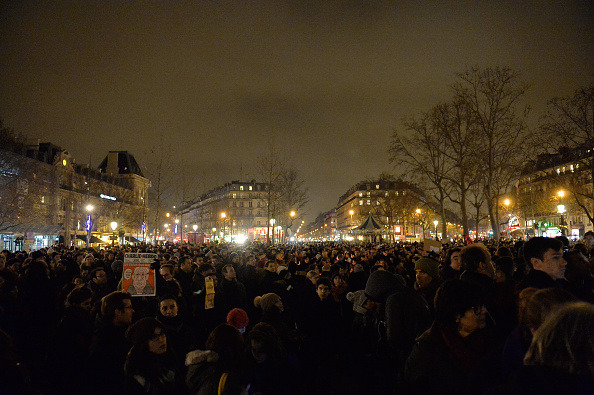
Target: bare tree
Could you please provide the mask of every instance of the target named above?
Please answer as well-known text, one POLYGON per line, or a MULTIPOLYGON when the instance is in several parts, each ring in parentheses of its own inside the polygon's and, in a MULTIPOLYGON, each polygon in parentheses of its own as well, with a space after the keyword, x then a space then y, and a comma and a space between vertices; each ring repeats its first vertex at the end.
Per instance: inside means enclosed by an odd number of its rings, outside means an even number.
POLYGON ((23 136, 4 126, 0 119, 0 231, 10 231, 23 224, 36 225, 42 224, 46 225, 54 222, 57 203, 55 199, 57 186, 56 167, 25 156, 26 141, 23 136))
POLYGON ((268 149, 268 153, 260 158, 257 164, 257 172, 261 180, 266 184, 265 199, 267 218, 266 224, 267 230, 267 243, 271 243, 270 232, 271 219, 275 218, 279 209, 279 199, 281 195, 281 183, 283 175, 286 170, 285 162, 281 158, 274 144, 270 142, 268 149))
POLYGON ((442 225, 442 234, 445 238, 447 230, 447 224, 445 210, 445 202, 448 195, 446 177, 449 171, 447 160, 444 154, 446 147, 446 141, 444 135, 440 131, 440 124, 439 113, 434 109, 427 113, 422 113, 417 117, 403 121, 403 128, 393 132, 391 144, 389 150, 390 162, 399 168, 403 173, 420 180, 424 184, 431 187, 434 196, 439 205, 439 213, 442 225))
POLYGON ((528 112, 527 106, 519 111, 520 101, 526 91, 527 87, 519 82, 519 75, 510 69, 502 67, 493 68, 471 68, 462 73, 458 74, 458 80, 453 86, 456 96, 456 100, 465 105, 471 113, 481 151, 478 153, 482 159, 481 170, 484 176, 480 179, 483 189, 492 229, 495 237, 499 238, 499 218, 498 204, 500 197, 508 191, 512 182, 520 172, 524 157, 523 152, 528 141, 528 135, 525 120, 528 112))
POLYGON ((302 210, 308 202, 308 189, 305 185, 305 181, 300 178, 298 171, 292 168, 282 170, 280 177, 278 188, 280 193, 279 198, 279 205, 280 209, 279 218, 284 225, 286 234, 288 229, 291 227, 294 219, 291 215, 291 212, 300 213, 300 217, 303 213, 302 210))
POLYGON ((150 217, 155 233, 154 232, 155 239, 161 232, 161 224, 163 216, 167 206, 167 198, 172 192, 174 165, 173 160, 174 156, 170 145, 165 143, 162 136, 159 143, 151 149, 151 157, 153 161, 147 164, 147 175, 151 182, 152 188, 149 189, 149 212, 153 212, 150 217))
POLYGON ((448 198, 460 208, 464 237, 469 234, 467 203, 469 191, 477 180, 475 176, 477 169, 479 158, 477 154, 479 150, 473 115, 468 106, 459 100, 455 100, 450 103, 438 105, 434 110, 445 140, 443 155, 446 159, 448 170, 445 175, 447 182, 452 187, 447 189, 448 198))

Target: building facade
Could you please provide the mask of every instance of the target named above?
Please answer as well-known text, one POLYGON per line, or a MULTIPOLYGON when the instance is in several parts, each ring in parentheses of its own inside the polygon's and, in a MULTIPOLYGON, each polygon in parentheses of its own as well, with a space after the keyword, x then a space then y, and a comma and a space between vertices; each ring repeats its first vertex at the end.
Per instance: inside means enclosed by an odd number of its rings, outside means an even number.
POLYGON ((592 175, 592 165, 594 157, 594 145, 590 144, 585 146, 569 149, 561 149, 559 153, 539 155, 536 160, 529 162, 524 168, 517 185, 517 203, 512 205, 510 218, 514 218, 514 225, 524 229, 530 234, 549 236, 565 235, 575 239, 583 236, 586 231, 593 230, 592 224, 586 214, 586 210, 592 213, 594 206, 592 175))
POLYGON ((414 235, 419 234, 421 217, 417 210, 429 211, 424 195, 420 190, 413 185, 402 180, 377 180, 375 181, 362 181, 353 186, 339 198, 335 211, 337 233, 346 236, 355 228, 362 224, 371 214, 385 230, 385 232, 394 234, 397 238, 403 238, 407 235, 414 235))
POLYGON ((275 224, 274 218, 270 218, 270 223, 267 227, 269 216, 267 204, 267 184, 252 180, 248 182, 233 181, 206 193, 196 200, 185 205, 178 213, 188 242, 199 241, 203 239, 192 234, 206 234, 213 238, 220 240, 224 239, 228 241, 257 240, 265 240, 267 230, 271 238, 281 241, 284 236, 283 229, 275 224))
POLYGON ((42 143, 35 146, 20 147, 11 151, 0 150, 2 173, 0 187, 0 231, 3 247, 13 250, 26 249, 35 249, 59 243, 66 245, 86 245, 87 241, 93 246, 116 242, 109 237, 117 234, 117 242, 134 241, 143 236, 143 223, 146 216, 149 182, 143 175, 133 155, 125 151, 111 151, 97 169, 77 164, 74 158, 65 150, 50 143, 42 143))

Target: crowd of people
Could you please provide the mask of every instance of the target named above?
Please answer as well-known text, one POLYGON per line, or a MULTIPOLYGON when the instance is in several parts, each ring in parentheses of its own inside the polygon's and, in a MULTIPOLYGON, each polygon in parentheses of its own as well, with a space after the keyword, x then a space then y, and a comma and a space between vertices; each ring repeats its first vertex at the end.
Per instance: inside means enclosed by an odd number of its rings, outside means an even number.
POLYGON ((445 244, 438 251, 420 243, 355 244, 351 243, 229 244, 116 246, 102 250, 57 246, 28 253, 4 251, 0 252, 0 393, 63 394, 311 394, 408 393, 413 394, 594 393, 594 233, 588 231, 581 242, 571 243, 565 238, 534 237, 527 241, 485 242, 465 245, 445 244), (133 296, 121 289, 125 254, 131 252, 155 253, 156 296, 133 296))

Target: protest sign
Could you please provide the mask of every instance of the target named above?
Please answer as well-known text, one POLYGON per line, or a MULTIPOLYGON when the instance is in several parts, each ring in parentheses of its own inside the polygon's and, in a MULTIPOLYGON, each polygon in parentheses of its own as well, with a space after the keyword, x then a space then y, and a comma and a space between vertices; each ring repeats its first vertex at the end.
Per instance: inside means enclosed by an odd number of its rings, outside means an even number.
POLYGON ((157 254, 147 253, 126 253, 124 256, 124 262, 122 284, 122 290, 129 293, 133 296, 156 296, 156 286, 155 271, 151 267, 154 260, 157 259, 157 254))

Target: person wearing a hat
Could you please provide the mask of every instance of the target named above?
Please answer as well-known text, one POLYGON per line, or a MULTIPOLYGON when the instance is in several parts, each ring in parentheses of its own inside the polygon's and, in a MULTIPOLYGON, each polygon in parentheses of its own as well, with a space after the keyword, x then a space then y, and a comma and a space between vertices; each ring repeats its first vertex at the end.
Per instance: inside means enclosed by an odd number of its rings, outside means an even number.
MULTIPOLYGON (((372 324, 375 329, 372 333, 379 339, 372 339, 373 344, 378 344, 377 351, 374 356, 386 377, 396 377, 395 372, 401 372, 405 361, 414 344, 416 338, 431 326, 432 318, 429 308, 421 295, 405 285, 405 280, 400 276, 385 270, 376 270, 369 276, 365 289, 365 296, 371 303, 365 305, 370 307, 373 320, 372 324)), ((381 383, 373 383, 381 386, 372 388, 368 392, 379 393, 393 392, 397 384, 396 380, 392 381, 387 380, 381 383)))
POLYGON ((414 287, 425 299, 432 313, 434 308, 433 303, 436 292, 441 282, 439 275, 439 266, 438 262, 431 258, 423 257, 416 261, 415 265, 416 279, 414 287))

